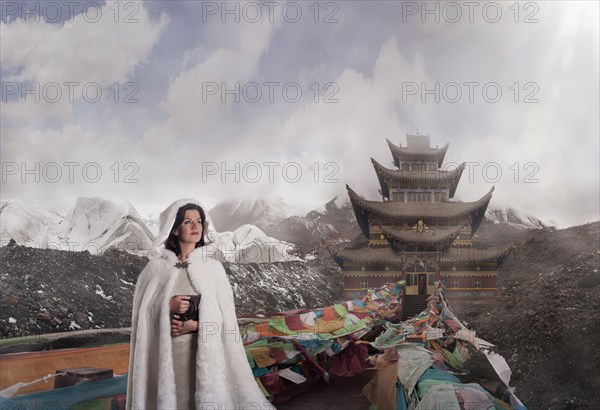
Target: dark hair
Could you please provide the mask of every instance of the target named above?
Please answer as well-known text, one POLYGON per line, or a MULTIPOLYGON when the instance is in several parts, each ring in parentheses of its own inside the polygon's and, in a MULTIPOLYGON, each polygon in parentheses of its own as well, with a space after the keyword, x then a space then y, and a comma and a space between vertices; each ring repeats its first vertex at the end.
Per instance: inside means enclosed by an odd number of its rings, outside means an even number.
POLYGON ((205 245, 204 239, 204 235, 208 228, 208 223, 206 220, 205 214, 202 208, 194 203, 189 203, 179 208, 177 212, 175 220, 168 237, 165 243, 165 248, 174 252, 178 257, 181 251, 178 237, 172 232, 181 226, 183 222, 186 210, 197 210, 200 215, 203 229, 200 241, 197 242, 195 246, 197 248, 205 245))

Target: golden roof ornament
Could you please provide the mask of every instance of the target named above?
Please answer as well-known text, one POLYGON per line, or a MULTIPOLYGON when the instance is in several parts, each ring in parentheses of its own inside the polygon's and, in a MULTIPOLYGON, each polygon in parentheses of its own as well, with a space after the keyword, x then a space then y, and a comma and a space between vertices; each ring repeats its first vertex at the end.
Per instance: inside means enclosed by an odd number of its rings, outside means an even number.
POLYGON ((421 220, 419 220, 417 224, 412 227, 414 228, 412 228, 414 232, 424 233, 429 231, 429 227, 425 225, 423 221, 421 220))

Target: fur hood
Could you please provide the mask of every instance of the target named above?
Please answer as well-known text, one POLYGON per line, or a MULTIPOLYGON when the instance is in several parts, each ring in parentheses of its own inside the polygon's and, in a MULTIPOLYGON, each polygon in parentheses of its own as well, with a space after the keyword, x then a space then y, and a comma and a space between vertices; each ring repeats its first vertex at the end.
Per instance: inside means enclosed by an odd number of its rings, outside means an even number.
POLYGON ((170 231, 175 221, 177 212, 179 208, 189 203, 195 204, 199 206, 204 210, 205 216, 205 223, 203 227, 203 235, 205 246, 213 243, 216 239, 216 230, 211 218, 208 214, 206 207, 200 202, 194 199, 182 199, 174 202, 159 215, 159 232, 154 241, 148 253, 148 258, 153 259, 162 256, 165 248, 165 243, 170 233, 170 231))

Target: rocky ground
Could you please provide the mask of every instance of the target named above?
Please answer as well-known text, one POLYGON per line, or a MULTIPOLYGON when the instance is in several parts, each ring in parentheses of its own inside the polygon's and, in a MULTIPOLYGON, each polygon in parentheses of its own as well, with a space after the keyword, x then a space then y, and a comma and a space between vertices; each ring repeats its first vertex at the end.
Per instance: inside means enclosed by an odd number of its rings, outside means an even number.
POLYGON ((517 388, 517 394, 530 409, 597 409, 600 401, 600 222, 562 230, 529 232, 499 272, 499 294, 495 303, 484 308, 465 309, 459 314, 479 336, 497 345, 513 370, 512 384, 517 388))
POLYGON ((145 263, 145 258, 122 252, 111 252, 103 256, 95 256, 85 252, 70 252, 47 249, 37 249, 14 245, 1 248, 0 281, 0 336, 5 337, 23 336, 64 331, 95 328, 114 328, 130 326, 131 304, 135 282, 145 263))
MULTIPOLYGON (((91 255, 87 252, 70 252, 47 249, 36 249, 12 244, 0 249, 0 337, 26 336, 57 332, 93 329, 129 327, 134 287, 138 276, 147 262, 147 258, 133 255, 118 250, 110 251, 101 256, 91 255)), ((224 264, 234 290, 238 314, 249 314, 262 310, 268 312, 296 309, 305 306, 310 308, 330 305, 341 298, 343 287, 341 272, 330 264, 316 259, 310 262, 295 262, 264 264, 224 264)))

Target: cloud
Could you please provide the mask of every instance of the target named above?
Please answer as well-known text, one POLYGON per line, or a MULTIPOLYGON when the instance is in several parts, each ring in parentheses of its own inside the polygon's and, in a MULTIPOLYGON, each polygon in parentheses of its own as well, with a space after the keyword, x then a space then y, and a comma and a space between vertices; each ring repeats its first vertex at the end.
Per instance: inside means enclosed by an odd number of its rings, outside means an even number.
POLYGON ((221 93, 228 89, 235 89, 237 83, 242 87, 253 79, 261 57, 267 52, 273 30, 277 27, 277 23, 262 22, 256 23, 244 23, 229 25, 214 21, 205 29, 212 33, 210 37, 217 40, 213 43, 209 40, 202 39, 194 49, 184 51, 182 70, 171 82, 161 107, 167 115, 167 120, 163 123, 156 124, 143 136, 146 143, 161 143, 166 133, 173 138, 214 138, 219 135, 223 139, 227 127, 236 123, 230 120, 234 111, 235 97, 222 98, 221 93), (202 60, 200 56, 207 54, 206 58, 202 60), (198 61, 193 66, 192 61, 198 61))
POLYGON ((143 4, 139 3, 128 23, 114 17, 114 8, 121 8, 116 1, 107 1, 100 9, 97 22, 82 13, 61 24, 51 24, 42 19, 21 20, 17 18, 11 22, 0 22, 3 44, 0 63, 8 74, 3 76, 3 92, 9 83, 16 83, 20 90, 24 85, 35 93, 26 96, 25 101, 9 99, 2 109, 2 122, 10 124, 22 124, 47 118, 59 119, 63 124, 73 119, 72 112, 76 102, 87 98, 94 100, 99 89, 104 91, 105 98, 110 98, 111 92, 108 88, 118 83, 120 87, 132 79, 134 73, 147 59, 169 22, 168 16, 163 13, 157 21, 151 18, 143 4))
POLYGON ((86 197, 96 196, 115 199, 131 199, 136 206, 163 206, 162 198, 171 198, 181 194, 180 187, 172 191, 170 186, 165 183, 165 178, 169 178, 170 165, 169 161, 149 160, 148 154, 136 142, 129 142, 120 134, 101 134, 78 125, 71 124, 58 129, 40 129, 34 126, 16 127, 2 130, 2 150, 0 154, 2 165, 2 199, 18 199, 41 208, 58 212, 64 215, 75 202, 78 197, 86 197), (157 178, 152 175, 162 173, 161 178, 157 178), (44 146, 43 150, 39 149, 40 145, 44 146), (166 197, 160 196, 163 191, 166 197))
MULTIPOLYGON (((419 19, 400 25, 391 3, 383 7, 347 2, 340 5, 337 24, 314 27, 311 19, 296 24, 262 21, 255 23, 223 24, 216 18, 198 28, 196 15, 188 17, 189 26, 166 25, 167 16, 154 21, 146 16, 133 28, 111 27, 99 31, 113 39, 137 37, 141 43, 126 52, 88 47, 81 56, 66 55, 65 49, 99 41, 96 27, 72 29, 80 37, 45 25, 17 40, 24 48, 35 39, 50 38, 64 47, 53 46, 71 71, 84 80, 99 76, 106 85, 113 81, 137 81, 139 71, 155 83, 143 83, 139 86, 164 91, 158 104, 143 99, 134 108, 115 105, 94 107, 49 105, 45 108, 6 104, 2 111, 13 123, 3 123, 2 161, 97 160, 107 166, 134 161, 139 167, 140 184, 74 184, 57 187, 49 184, 3 186, 3 191, 32 198, 68 198, 85 195, 121 195, 143 210, 156 212, 177 197, 197 196, 210 205, 234 197, 279 195, 308 211, 339 194, 345 195, 345 183, 369 199, 380 199, 378 182, 368 157, 392 168, 391 155, 384 138, 403 144, 405 132, 429 134, 433 145, 450 144, 446 162, 474 162, 474 180, 465 171, 457 192, 457 199, 472 202, 496 186, 491 206, 507 206, 566 226, 598 219, 599 127, 597 122, 598 104, 598 32, 597 5, 574 4, 567 13, 561 4, 540 3, 538 24, 515 24, 507 5, 502 23, 421 23, 419 19), (462 86, 463 99, 455 103, 429 96, 405 94, 408 83, 429 88, 453 81, 462 86), (253 82, 262 87, 263 99, 254 103, 221 91, 253 82), (497 82, 504 92, 499 102, 484 101, 481 84, 497 82), (298 103, 285 98, 282 85, 297 82, 304 96, 298 103), (468 100, 466 81, 480 82, 473 102, 468 100), (62 119, 54 125, 32 123, 36 116, 62 119), (273 101, 268 101, 266 82, 278 82, 273 101), (532 89, 525 85, 532 82, 538 103, 522 102, 532 89), (268 179, 268 162, 276 162, 273 182, 268 179), (296 163, 303 174, 299 182, 292 181, 296 163), (218 167, 215 173, 203 173, 203 164, 218 167), (180 46, 183 31, 194 39, 180 46), (502 176, 496 180, 493 163, 499 164, 502 176), (207 84, 219 87, 214 95, 207 93, 207 84), (240 183, 233 180, 236 166, 241 176, 240 183), (365 30, 355 29, 366 18, 365 30), (258 168, 263 178, 252 179, 258 168), (155 87, 157 79, 169 86, 155 87)), ((15 71, 12 78, 53 78, 45 72, 58 71, 57 63, 15 52, 9 59, 12 68, 21 67, 18 59, 26 59, 27 70, 15 71), (32 67, 39 63, 44 69, 39 72, 32 67)), ((196 3, 186 3, 181 11, 191 15, 196 3)), ((181 22, 181 15, 169 14, 172 21, 181 22)))
MULTIPOLYGON (((219 168, 205 180, 202 190, 217 198, 252 195, 258 191, 266 195, 278 194, 294 199, 296 205, 307 210, 343 191, 346 182, 363 187, 372 187, 376 181, 374 172, 364 173, 370 166, 369 155, 384 157, 386 153, 385 137, 401 134, 403 130, 396 111, 403 76, 425 79, 422 56, 418 55, 410 62, 399 50, 395 38, 390 38, 381 48, 371 77, 352 69, 345 69, 326 90, 322 83, 317 104, 310 97, 296 104, 287 102, 279 94, 273 104, 254 104, 214 99, 203 103, 199 101, 202 90, 200 84, 208 79, 228 83, 254 81, 260 58, 267 48, 271 27, 262 27, 260 46, 248 47, 243 42, 232 48, 216 50, 204 61, 191 68, 184 69, 172 83, 163 107, 169 113, 167 121, 154 124, 144 137, 144 144, 159 148, 164 156, 180 158, 179 164, 174 164, 174 172, 183 177, 185 163, 200 159, 212 169, 215 165, 219 168), (238 183, 227 171, 237 169, 239 173, 259 170, 263 178, 243 177, 238 183), (274 179, 268 180, 269 162, 273 162, 274 179), (302 174, 297 182, 295 177, 297 170, 302 174), (281 116, 271 114, 281 109, 281 116), (254 53, 242 52, 252 48, 254 53), (297 192, 304 192, 299 198, 297 192), (327 96, 331 102, 325 102, 327 96)), ((312 82, 307 76, 315 78, 323 67, 306 67, 296 80, 307 93, 312 82)), ((246 37, 246 26, 237 28, 240 39, 246 37)))

